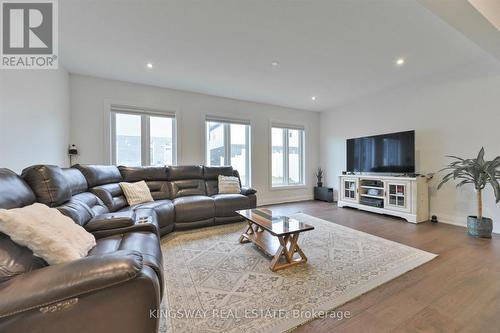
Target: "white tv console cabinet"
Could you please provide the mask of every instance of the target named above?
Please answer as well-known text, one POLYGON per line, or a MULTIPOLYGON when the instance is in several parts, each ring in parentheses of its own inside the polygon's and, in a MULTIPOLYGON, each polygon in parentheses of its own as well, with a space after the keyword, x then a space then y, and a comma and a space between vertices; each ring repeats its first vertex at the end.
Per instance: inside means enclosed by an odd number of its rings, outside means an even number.
POLYGON ((407 220, 408 222, 417 223, 423 222, 429 220, 429 211, 428 188, 426 177, 421 176, 417 177, 361 175, 341 175, 340 179, 338 207, 351 207, 372 212, 397 216, 407 220))

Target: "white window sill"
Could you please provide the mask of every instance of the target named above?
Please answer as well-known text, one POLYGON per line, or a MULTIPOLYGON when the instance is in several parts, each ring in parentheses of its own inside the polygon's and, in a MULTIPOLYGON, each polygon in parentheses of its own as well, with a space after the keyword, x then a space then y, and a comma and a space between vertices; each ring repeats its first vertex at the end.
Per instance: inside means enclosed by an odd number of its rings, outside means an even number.
POLYGON ((270 189, 271 191, 290 190, 302 189, 306 189, 308 187, 304 184, 299 184, 295 185, 279 185, 271 186, 270 189))

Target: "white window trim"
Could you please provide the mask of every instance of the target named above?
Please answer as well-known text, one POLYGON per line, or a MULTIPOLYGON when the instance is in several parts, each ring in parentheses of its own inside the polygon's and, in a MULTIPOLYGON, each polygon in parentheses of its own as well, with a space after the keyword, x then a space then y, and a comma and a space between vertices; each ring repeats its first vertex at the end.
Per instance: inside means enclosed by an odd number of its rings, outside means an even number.
POLYGON ((204 115, 203 119, 204 133, 203 139, 204 141, 204 157, 205 165, 210 166, 208 156, 208 142, 207 138, 208 134, 207 127, 207 122, 215 122, 224 123, 224 141, 225 151, 224 153, 225 157, 226 165, 230 165, 230 158, 231 154, 230 147, 230 124, 236 124, 247 125, 246 137, 246 141, 248 146, 246 153, 246 164, 247 176, 246 174, 247 184, 243 184, 241 185, 251 187, 252 181, 252 163, 251 159, 252 153, 251 154, 252 140, 252 125, 250 120, 239 118, 232 118, 221 116, 204 115))
MULTIPOLYGON (((104 102, 104 159, 104 163, 110 165, 115 164, 115 127, 114 129, 115 122, 113 119, 115 112, 133 114, 143 116, 169 117, 174 119, 172 131, 173 157, 172 165, 176 165, 179 161, 180 141, 179 131, 181 118, 179 110, 174 107, 168 107, 168 110, 164 110, 152 107, 136 105, 131 103, 109 99, 105 99, 104 102)), ((144 160, 150 163, 150 157, 147 153, 149 150, 149 146, 144 147, 144 142, 141 143, 141 160, 144 160)), ((146 134, 149 138, 149 118, 146 117, 147 121, 141 121, 141 132, 146 134)))
POLYGON ((305 146, 306 142, 306 130, 305 126, 271 121, 269 125, 269 188, 271 191, 275 191, 295 189, 304 189, 308 188, 305 173, 306 168, 307 170, 306 161, 306 150, 305 146), (296 130, 302 130, 301 145, 300 143, 301 152, 300 171, 302 179, 302 183, 298 184, 281 184, 273 185, 272 180, 272 128, 282 128, 287 130, 283 132, 283 144, 285 149, 284 153, 283 174, 284 179, 288 182, 289 167, 288 162, 289 157, 288 150, 288 142, 289 138, 287 134, 289 129, 296 130))

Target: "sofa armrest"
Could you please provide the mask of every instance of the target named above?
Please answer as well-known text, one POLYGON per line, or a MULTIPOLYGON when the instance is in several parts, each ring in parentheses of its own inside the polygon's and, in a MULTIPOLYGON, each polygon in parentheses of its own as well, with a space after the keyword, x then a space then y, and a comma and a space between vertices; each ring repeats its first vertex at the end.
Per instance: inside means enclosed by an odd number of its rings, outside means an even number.
POLYGON ((257 192, 255 189, 248 187, 241 187, 240 195, 241 194, 246 196, 254 194, 257 192))
POLYGON ((156 217, 150 216, 136 216, 135 210, 130 210, 130 211, 107 213, 95 217, 85 224, 84 228, 89 232, 90 232, 97 238, 101 238, 134 231, 140 231, 153 232, 159 236, 159 231, 155 221, 156 217))
POLYGON ((73 302, 77 302, 78 296, 115 286, 133 279, 140 274, 143 267, 143 259, 140 253, 133 251, 126 251, 122 250, 108 255, 86 257, 69 263, 45 267, 18 276, 2 284, 0 291, 0 319, 38 308, 43 312, 45 308, 50 311, 47 306, 66 301, 62 306, 71 306, 73 302))
POLYGON ((93 218, 85 224, 85 229, 90 232, 130 227, 134 225, 135 221, 135 215, 133 211, 127 211, 129 212, 109 213, 100 215, 93 218))

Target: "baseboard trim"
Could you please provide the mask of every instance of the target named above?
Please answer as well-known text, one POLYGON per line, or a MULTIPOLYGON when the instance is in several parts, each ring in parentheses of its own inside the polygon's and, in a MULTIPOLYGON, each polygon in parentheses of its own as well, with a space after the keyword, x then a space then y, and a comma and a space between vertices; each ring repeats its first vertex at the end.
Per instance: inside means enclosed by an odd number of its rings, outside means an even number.
POLYGON ((308 195, 304 196, 298 196, 283 198, 271 199, 265 200, 267 199, 261 200, 258 199, 258 207, 262 206, 275 204, 290 203, 295 202, 312 200, 314 199, 313 195, 308 195))
MULTIPOLYGON (((459 217, 451 215, 438 213, 436 212, 431 212, 430 216, 435 215, 438 217, 438 223, 442 223, 461 227, 467 228, 467 224, 466 217, 459 217)), ((495 228, 494 227, 493 233, 498 234, 500 234, 500 230, 495 230, 495 228)))

